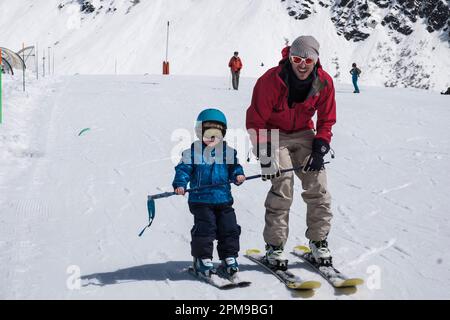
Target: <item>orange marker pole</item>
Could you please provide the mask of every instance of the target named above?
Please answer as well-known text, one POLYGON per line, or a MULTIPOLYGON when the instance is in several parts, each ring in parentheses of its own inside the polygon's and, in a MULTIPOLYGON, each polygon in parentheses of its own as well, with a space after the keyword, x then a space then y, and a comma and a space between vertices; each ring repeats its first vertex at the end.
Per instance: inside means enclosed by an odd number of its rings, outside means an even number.
POLYGON ((169 68, 168 56, 168 52, 169 34, 169 26, 170 24, 168 20, 167 25, 167 30, 166 47, 166 57, 164 62, 163 63, 163 75, 168 75, 170 73, 169 68))

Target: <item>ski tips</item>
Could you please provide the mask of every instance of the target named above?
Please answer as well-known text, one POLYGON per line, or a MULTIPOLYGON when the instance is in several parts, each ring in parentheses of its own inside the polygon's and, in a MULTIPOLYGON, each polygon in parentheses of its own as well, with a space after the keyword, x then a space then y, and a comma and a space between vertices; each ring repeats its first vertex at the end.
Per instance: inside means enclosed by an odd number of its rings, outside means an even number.
POLYGON ((300 245, 295 247, 294 248, 294 252, 296 251, 298 252, 307 253, 311 252, 310 248, 302 245, 300 245))
POLYGON ((333 284, 334 286, 338 288, 355 287, 364 283, 364 280, 359 278, 353 278, 351 279, 347 279, 340 282, 337 282, 333 284))
POLYGON ((317 281, 304 281, 306 282, 298 283, 292 283, 287 285, 290 289, 303 290, 307 290, 316 289, 321 287, 321 283, 317 281))
POLYGON ((246 255, 252 255, 259 254, 262 252, 258 249, 249 249, 247 250, 246 251, 246 255))

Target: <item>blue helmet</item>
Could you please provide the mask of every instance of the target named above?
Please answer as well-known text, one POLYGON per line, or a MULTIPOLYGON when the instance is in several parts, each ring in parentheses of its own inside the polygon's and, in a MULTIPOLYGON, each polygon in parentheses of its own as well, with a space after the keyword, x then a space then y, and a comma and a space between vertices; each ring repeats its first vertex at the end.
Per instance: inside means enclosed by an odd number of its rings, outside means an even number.
MULTIPOLYGON (((216 122, 222 124, 224 128, 224 132, 227 128, 227 121, 225 115, 221 111, 217 109, 210 108, 204 110, 198 115, 195 128, 197 136, 201 139, 202 135, 203 127, 203 123, 208 122, 216 122)), ((225 136, 225 132, 224 133, 225 136)))
POLYGON ((216 122, 222 123, 225 127, 226 129, 227 125, 227 121, 225 116, 220 110, 211 108, 210 109, 206 109, 201 112, 198 116, 197 118, 197 122, 215 121, 216 122))

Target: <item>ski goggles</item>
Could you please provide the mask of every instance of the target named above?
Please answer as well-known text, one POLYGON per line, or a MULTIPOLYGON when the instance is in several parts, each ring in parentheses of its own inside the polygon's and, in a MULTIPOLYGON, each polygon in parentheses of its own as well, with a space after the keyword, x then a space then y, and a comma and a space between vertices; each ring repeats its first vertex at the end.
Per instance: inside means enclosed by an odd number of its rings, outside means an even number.
POLYGON ((296 64, 300 64, 301 62, 305 62, 306 65, 309 65, 314 63, 314 59, 310 58, 303 58, 299 56, 290 56, 291 61, 296 64))

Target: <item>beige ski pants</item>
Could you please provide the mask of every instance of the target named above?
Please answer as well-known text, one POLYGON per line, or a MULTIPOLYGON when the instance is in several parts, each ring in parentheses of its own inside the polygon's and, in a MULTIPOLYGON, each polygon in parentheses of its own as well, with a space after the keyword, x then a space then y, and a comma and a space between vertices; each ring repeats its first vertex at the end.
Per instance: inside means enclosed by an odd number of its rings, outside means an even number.
MULTIPOLYGON (((331 205, 331 196, 327 189, 327 178, 325 169, 318 172, 312 172, 304 173, 300 171, 296 171, 295 173, 301 181, 303 190, 302 197, 307 206, 306 219, 307 228, 306 235, 308 239, 316 241, 325 239, 330 231, 330 222, 332 218, 331 205)), ((264 239, 266 243, 277 246, 282 245, 284 246, 288 238, 289 228, 289 211, 293 200, 294 172, 284 173, 279 177, 271 180, 272 186, 267 196, 265 203, 266 210, 265 217, 264 239)), ((275 155, 278 158, 280 169, 285 169, 301 166, 305 158, 311 153, 312 143, 315 136, 313 129, 304 131, 296 132, 291 134, 279 133, 280 142, 278 150, 275 155)))

